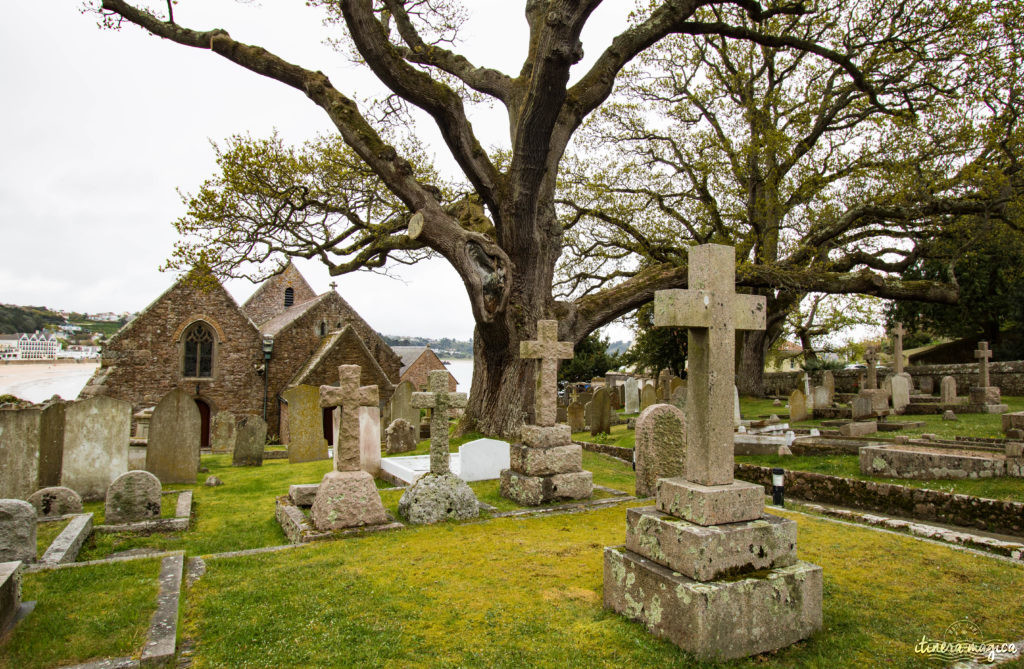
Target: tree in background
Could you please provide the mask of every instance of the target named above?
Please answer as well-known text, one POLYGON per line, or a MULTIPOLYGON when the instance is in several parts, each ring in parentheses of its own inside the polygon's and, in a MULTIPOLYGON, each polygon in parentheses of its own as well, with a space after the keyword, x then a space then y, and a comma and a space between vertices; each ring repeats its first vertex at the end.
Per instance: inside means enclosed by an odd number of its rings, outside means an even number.
POLYGON ((674 327, 654 327, 653 318, 653 304, 647 304, 635 311, 634 340, 633 346, 622 356, 622 364, 634 367, 646 374, 657 375, 662 369, 668 369, 681 378, 685 378, 687 351, 687 329, 674 327))
POLYGON ((609 352, 609 341, 607 337, 603 338, 596 332, 589 335, 575 345, 573 359, 560 363, 558 377, 559 381, 578 382, 589 382, 592 378, 604 376, 607 371, 617 367, 620 362, 619 355, 609 352))
POLYGON ((903 273, 905 280, 929 280, 935 276, 944 281, 956 281, 962 297, 956 305, 939 305, 914 302, 895 302, 886 310, 889 323, 901 321, 910 331, 924 331, 934 335, 956 339, 980 336, 988 340, 1000 358, 1020 359, 1024 354, 1022 343, 1024 322, 1024 234, 1020 227, 995 220, 976 217, 964 217, 951 222, 934 241, 929 257, 914 264, 903 273), (1007 331, 1014 335, 1006 338, 1007 331))
MULTIPOLYGON (((1001 174, 1001 153, 979 160, 979 140, 972 128, 961 129, 964 102, 977 99, 972 80, 992 85, 1002 73, 988 70, 987 50, 999 51, 986 21, 1003 20, 1000 2, 900 0, 789 2, 765 6, 755 0, 659 0, 642 5, 586 70, 574 69, 583 57, 580 37, 600 0, 529 0, 521 5, 529 32, 523 64, 513 75, 473 63, 457 51, 468 7, 458 0, 313 0, 306 5, 324 13, 344 53, 370 70, 390 93, 379 105, 363 109, 321 71, 301 67, 264 48, 235 40, 225 29, 192 29, 174 21, 172 5, 182 17, 184 2, 168 3, 166 14, 123 0, 89 0, 109 28, 131 24, 178 45, 202 49, 303 93, 329 117, 341 138, 293 160, 286 147, 271 146, 271 166, 242 156, 239 165, 257 164, 254 187, 235 193, 216 184, 195 196, 193 245, 184 244, 177 259, 205 261, 219 273, 231 272, 232 259, 261 258, 282 267, 288 254, 320 259, 334 275, 435 254, 449 262, 464 282, 475 320, 473 381, 464 426, 499 435, 517 434, 531 393, 534 362, 519 359, 519 342, 534 337, 538 318, 558 318, 560 339, 578 342, 600 327, 650 301, 656 290, 686 286, 686 241, 737 244, 740 283, 769 295, 769 332, 745 346, 758 368, 741 367, 741 391, 759 386, 765 343, 776 338, 785 312, 808 290, 952 301, 956 290, 931 283, 907 285, 879 274, 899 267, 880 258, 877 235, 908 236, 938 209, 975 207, 982 188, 977 178, 952 179, 943 159, 977 167, 978 175, 1001 174), (620 192, 610 198, 651 219, 611 224, 626 242, 606 245, 593 222, 607 223, 571 193, 563 197, 565 158, 582 123, 609 100, 623 71, 634 63, 633 88, 641 91, 645 71, 668 89, 628 103, 652 107, 679 83, 690 111, 671 120, 679 135, 705 143, 725 140, 727 155, 679 161, 681 171, 662 173, 651 165, 672 164, 669 146, 640 131, 656 153, 611 170, 603 183, 629 186, 653 171, 633 203, 620 192), (418 155, 412 107, 430 117, 461 173, 453 187, 439 182, 418 155), (508 146, 489 151, 475 134, 468 109, 479 103, 502 105, 508 114, 508 146), (900 186, 859 204, 844 194, 873 190, 882 183, 900 186), (778 207, 802 212, 790 225, 803 231, 796 237, 783 229, 778 207), (930 103, 952 97, 961 105, 943 120, 930 103), (731 172, 751 177, 723 187, 730 197, 720 199, 718 178, 731 172), (881 177, 860 178, 860 172, 881 162, 895 165, 881 177), (619 270, 595 272, 592 257, 621 261, 619 270), (847 141, 844 135, 862 122, 878 131, 847 141), (852 165, 841 159, 852 146, 860 162, 852 165), (808 177, 790 184, 786 175, 806 172, 808 177), (736 233, 737 213, 749 234, 736 233)), ((590 149, 585 161, 603 165, 623 159, 590 149)), ((628 122, 615 137, 634 145, 628 122)), ((1004 133, 995 126, 986 136, 997 145, 1004 133)), ((232 184, 231 165, 221 166, 224 184, 232 184)))
POLYGON ((804 360, 808 363, 819 359, 817 351, 834 351, 838 336, 859 326, 876 325, 881 321, 880 314, 881 301, 873 297, 849 295, 831 295, 819 293, 807 296, 787 317, 783 336, 793 336, 800 344, 804 360))

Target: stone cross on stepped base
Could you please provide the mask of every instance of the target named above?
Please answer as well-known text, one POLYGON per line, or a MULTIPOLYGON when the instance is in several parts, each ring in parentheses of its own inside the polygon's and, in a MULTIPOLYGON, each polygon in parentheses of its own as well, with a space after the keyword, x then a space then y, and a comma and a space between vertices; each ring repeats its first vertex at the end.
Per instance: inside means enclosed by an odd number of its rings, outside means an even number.
POLYGON ((448 391, 449 373, 445 370, 435 370, 428 373, 428 392, 412 392, 411 406, 418 409, 427 408, 432 410, 430 426, 431 439, 430 458, 430 472, 434 474, 446 474, 450 471, 449 462, 448 409, 453 408, 465 408, 467 404, 467 397, 465 393, 452 393, 448 391))
POLYGON ((796 522, 773 515, 763 515, 765 488, 733 479, 734 330, 765 328, 765 298, 735 293, 735 256, 732 247, 702 244, 689 250, 689 290, 658 291, 655 296, 655 325, 688 327, 689 374, 684 476, 656 480, 656 505, 627 510, 626 545, 604 549, 604 605, 647 625, 651 631, 703 659, 732 659, 781 648, 813 634, 822 624, 822 568, 796 560, 796 522))
POLYGON ((902 374, 904 371, 903 348, 903 335, 907 333, 903 326, 902 322, 899 322, 892 331, 894 338, 893 347, 894 365, 896 374, 902 374))
POLYGON ((557 360, 574 357, 572 342, 557 341, 558 324, 557 320, 541 320, 537 322, 538 340, 521 342, 520 351, 521 358, 536 358, 540 360, 536 374, 535 397, 535 424, 523 426, 521 442, 510 447, 510 469, 501 470, 500 494, 522 505, 531 506, 558 499, 580 499, 590 497, 593 489, 592 474, 582 470, 582 447, 572 443, 570 425, 556 424, 557 396, 557 360))
POLYGON ((974 357, 979 360, 979 387, 990 387, 989 361, 992 356, 992 351, 988 349, 988 341, 980 341, 978 350, 974 351, 974 357))
POLYGON ((556 424, 557 408, 557 372, 559 359, 570 359, 574 356, 572 342, 557 342, 558 320, 540 320, 537 325, 538 335, 537 340, 520 342, 520 357, 526 359, 538 359, 539 370, 536 375, 535 398, 535 424, 541 426, 552 426, 556 424))
POLYGON ((978 347, 973 356, 979 360, 979 386, 969 388, 969 403, 977 407, 982 407, 985 413, 1003 413, 1008 411, 1008 406, 1001 403, 1001 391, 999 387, 990 385, 990 378, 989 361, 993 353, 989 348, 987 341, 980 341, 978 347))
POLYGON ((320 484, 311 511, 311 517, 316 528, 322 531, 385 523, 388 519, 372 476, 360 468, 359 441, 359 406, 378 406, 378 386, 359 386, 360 370, 359 365, 341 365, 339 369, 340 386, 320 386, 320 405, 324 408, 334 408, 334 462, 335 470, 326 474, 320 484))
POLYGON ((320 407, 334 409, 334 463, 336 471, 355 471, 360 469, 359 430, 359 417, 358 406, 379 406, 379 395, 377 386, 359 386, 361 368, 357 365, 343 365, 339 367, 340 386, 320 386, 320 407))

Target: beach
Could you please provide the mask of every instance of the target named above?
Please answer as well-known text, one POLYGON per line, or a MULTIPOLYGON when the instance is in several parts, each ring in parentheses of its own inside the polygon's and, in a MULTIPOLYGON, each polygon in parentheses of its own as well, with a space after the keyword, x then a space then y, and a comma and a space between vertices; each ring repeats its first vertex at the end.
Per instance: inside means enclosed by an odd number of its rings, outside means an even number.
POLYGON ((67 400, 74 400, 98 367, 98 362, 57 363, 49 361, 43 361, 38 363, 0 364, 0 395, 10 394, 32 402, 42 402, 56 394, 67 400))

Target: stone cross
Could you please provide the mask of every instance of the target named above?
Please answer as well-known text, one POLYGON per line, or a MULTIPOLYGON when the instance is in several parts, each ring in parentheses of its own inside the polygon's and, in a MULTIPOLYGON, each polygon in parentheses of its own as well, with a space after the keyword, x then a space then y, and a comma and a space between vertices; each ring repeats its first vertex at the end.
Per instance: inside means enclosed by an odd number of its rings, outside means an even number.
POLYGON ((724 245, 704 244, 689 249, 688 290, 662 290, 655 293, 655 326, 688 327, 688 370, 687 421, 688 445, 686 452, 685 479, 703 485, 729 485, 733 480, 734 447, 733 431, 735 359, 735 330, 761 330, 765 328, 765 297, 735 293, 735 249, 724 245))
POLYGON ((379 394, 377 385, 359 386, 361 370, 360 365, 342 365, 338 367, 340 382, 338 386, 320 386, 320 407, 325 408, 337 407, 334 413, 334 465, 336 471, 358 471, 360 467, 360 429, 359 406, 379 406, 379 394))
POLYGON ((979 387, 988 387, 990 384, 989 369, 989 360, 992 356, 992 351, 988 349, 988 341, 980 341, 978 350, 974 351, 974 357, 979 359, 979 387))
POLYGON ((903 335, 907 333, 903 326, 902 322, 896 324, 893 330, 894 340, 894 348, 895 374, 902 374, 904 370, 903 349, 903 335))
POLYGON ((878 352, 873 348, 869 348, 865 353, 864 358, 867 364, 867 376, 865 384, 865 389, 878 389, 876 364, 878 360, 878 352))
POLYGON ((520 342, 520 357, 525 358, 539 359, 538 369, 536 375, 535 400, 535 424, 539 426, 555 426, 557 413, 557 372, 559 359, 571 359, 573 355, 573 346, 571 342, 558 341, 558 320, 538 320, 537 325, 537 340, 520 342))
POLYGON ((329 285, 332 290, 332 291, 336 290, 338 284, 334 281, 333 281, 329 283, 329 285))
POLYGON ((453 408, 464 408, 467 404, 467 395, 463 393, 453 393, 448 391, 449 373, 445 370, 435 370, 428 373, 428 392, 412 392, 412 406, 416 408, 431 408, 431 422, 430 473, 440 475, 449 473, 448 409, 453 408))

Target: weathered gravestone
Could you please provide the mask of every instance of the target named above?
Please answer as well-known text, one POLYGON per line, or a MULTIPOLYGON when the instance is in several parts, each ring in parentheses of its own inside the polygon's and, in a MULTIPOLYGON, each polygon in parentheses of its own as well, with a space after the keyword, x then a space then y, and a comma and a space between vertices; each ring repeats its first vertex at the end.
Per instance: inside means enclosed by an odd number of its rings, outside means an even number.
POLYGON ((674 406, 684 412, 685 410, 687 400, 688 390, 687 384, 683 382, 674 390, 670 403, 674 406))
POLYGON ((328 444, 324 434, 324 425, 323 410, 320 405, 320 390, 310 385, 300 385, 286 389, 282 394, 282 398, 287 404, 289 436, 288 447, 288 456, 290 464, 311 461, 328 459, 328 444))
POLYGON ((815 386, 813 389, 813 405, 815 409, 823 409, 831 406, 828 390, 825 386, 815 386))
MULTIPOLYGON (((131 429, 132 408, 128 402, 105 396, 95 396, 87 399, 69 404, 65 409, 65 424, 61 484, 76 491, 86 500, 102 499, 112 481, 128 470, 128 452, 131 429)), ((189 399, 196 411, 195 403, 189 399)))
POLYGON ((803 392, 797 389, 790 394, 788 402, 789 402, 790 422, 799 422, 808 420, 808 415, 806 403, 806 399, 803 392))
POLYGON ((591 414, 590 431, 591 435, 604 434, 610 433, 610 414, 611 410, 609 393, 606 388, 602 388, 597 391, 591 404, 591 414))
POLYGON ((65 433, 65 419, 67 403, 60 399, 47 402, 42 408, 40 418, 40 430, 38 476, 38 488, 60 486, 62 470, 65 433))
POLYGON ((231 412, 224 410, 220 410, 213 418, 211 424, 211 433, 210 440, 211 452, 216 454, 225 453, 232 453, 235 447, 236 433, 236 418, 231 412))
POLYGON ((902 414, 910 402, 910 394, 912 382, 909 376, 905 373, 899 373, 889 378, 892 405, 894 413, 902 414))
POLYGON ((315 527, 321 531, 384 523, 387 516, 372 476, 360 468, 359 433, 359 406, 379 406, 378 386, 359 386, 360 365, 341 365, 339 369, 340 386, 320 386, 322 408, 334 408, 334 470, 323 477, 311 509, 311 516, 315 527))
POLYGON ((796 560, 796 521, 763 513, 764 487, 733 480, 733 396, 735 329, 763 329, 765 325, 765 297, 735 293, 735 254, 732 248, 715 245, 689 247, 689 290, 658 291, 655 295, 655 326, 688 327, 689 381, 685 477, 658 479, 655 506, 628 510, 626 546, 604 549, 604 602, 606 607, 643 622, 654 632, 702 659, 724 660, 761 653, 792 644, 822 628, 822 568, 796 560), (756 578, 742 577, 756 571, 756 578))
POLYGON ((637 379, 633 377, 626 378, 624 386, 624 407, 627 414, 639 413, 639 392, 637 379))
POLYGON ((420 410, 416 408, 412 405, 412 394, 415 390, 412 383, 408 381, 402 381, 396 386, 390 402, 390 420, 403 419, 418 430, 420 423, 420 410))
MULTIPOLYGON (((468 484, 450 471, 448 420, 449 409, 466 407, 467 394, 448 392, 448 371, 436 370, 428 373, 428 391, 412 393, 412 406, 431 409, 431 428, 430 471, 419 478, 405 491, 399 501, 398 512, 412 524, 430 524, 446 520, 473 518, 479 514, 479 504, 468 484)), ((545 407, 553 422, 555 406, 545 407)))
POLYGON ((584 430, 586 426, 585 415, 585 409, 583 405, 576 401, 570 403, 567 409, 567 417, 569 426, 572 433, 580 432, 584 430))
POLYGON ((37 554, 37 518, 35 508, 26 501, 15 499, 0 499, 0 562, 15 561, 34 562, 37 554))
POLYGON ((872 405, 872 401, 870 397, 860 395, 855 397, 852 403, 852 417, 855 421, 867 418, 874 417, 875 413, 872 405))
POLYGON ((23 613, 23 607, 21 601, 21 581, 23 565, 22 561, 0 562, 0 630, 8 630, 14 625, 19 615, 23 613))
MULTIPOLYGON (((825 388, 826 392, 826 401, 820 406, 824 407, 831 406, 834 401, 835 395, 835 380, 834 375, 831 370, 826 370, 821 374, 822 380, 821 386, 825 388)), ((818 405, 816 402, 815 404, 816 408, 818 405)))
POLYGON ((198 467, 200 444, 201 417, 197 405, 189 395, 180 389, 174 389, 164 396, 154 409, 150 424, 146 455, 146 470, 154 474, 162 484, 179 483, 195 483, 198 467))
POLYGON ((672 375, 671 371, 668 369, 664 369, 659 372, 657 384, 657 392, 658 400, 665 401, 669 399, 671 391, 670 388, 670 383, 672 375))
POLYGON ((239 419, 236 430, 236 441, 232 459, 233 466, 262 466, 266 443, 267 423, 259 416, 246 415, 239 419))
POLYGON ((127 472, 119 477, 111 484, 106 493, 105 510, 105 523, 110 524, 130 523, 158 519, 161 514, 161 484, 158 478, 148 471, 135 470, 127 472))
POLYGON ((568 423, 567 406, 559 404, 557 408, 556 419, 556 423, 568 423))
POLYGON ((41 410, 36 408, 28 409, 0 409, 0 478, 0 498, 25 499, 37 489, 39 457, 41 410))
POLYGON ((57 517, 69 514, 82 513, 82 500, 79 494, 70 488, 56 486, 39 489, 26 500, 36 509, 37 516, 41 518, 52 517, 57 517))
MULTIPOLYGON (((540 358, 535 388, 536 424, 523 426, 521 440, 510 448, 510 467, 501 472, 500 491, 501 495, 522 505, 531 506, 558 499, 577 499, 589 497, 592 492, 592 473, 582 470, 582 448, 571 441, 570 426, 556 424, 553 415, 542 408, 554 403, 557 392, 557 367, 559 359, 570 359, 573 355, 572 343, 557 340, 558 322, 554 320, 540 320, 537 324, 537 340, 521 342, 520 355, 526 358, 540 358)), ((604 394, 604 403, 608 402, 606 389, 598 392, 604 394)), ((595 405, 600 401, 596 393, 593 401, 595 405)))
POLYGON ((594 405, 593 401, 589 401, 584 404, 583 409, 585 426, 588 428, 593 425, 593 413, 594 405))
POLYGON ((609 394, 610 406, 611 410, 616 411, 623 409, 623 403, 619 392, 622 387, 616 387, 607 388, 609 394))
POLYGON ((934 380, 932 376, 924 375, 917 378, 920 393, 926 395, 932 395, 934 392, 934 380))
POLYGON ((660 478, 670 478, 684 475, 684 469, 686 446, 686 430, 684 414, 678 407, 666 404, 655 404, 643 411, 637 419, 635 445, 636 493, 637 497, 647 497, 654 494, 656 481, 660 478))
POLYGON ((955 377, 946 375, 942 378, 940 383, 941 401, 942 404, 953 404, 958 403, 957 388, 955 377))
POLYGON ((360 463, 363 470, 375 477, 380 471, 382 434, 381 436, 380 412, 377 406, 360 406, 359 411, 359 433, 360 463))
POLYGON ((641 392, 639 410, 642 411, 657 402, 657 395, 653 385, 651 384, 645 384, 641 392))
POLYGON ((393 420, 385 430, 386 444, 386 452, 389 454, 396 454, 406 452, 413 450, 417 447, 416 430, 408 421, 403 418, 398 418, 393 420))

